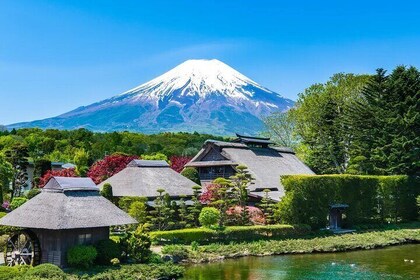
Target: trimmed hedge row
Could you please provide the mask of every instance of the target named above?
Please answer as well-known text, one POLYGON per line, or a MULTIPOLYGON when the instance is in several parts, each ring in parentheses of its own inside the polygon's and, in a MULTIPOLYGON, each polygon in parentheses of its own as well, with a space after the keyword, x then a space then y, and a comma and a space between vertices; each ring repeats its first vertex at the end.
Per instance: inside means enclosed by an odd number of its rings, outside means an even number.
POLYGON ((201 244, 207 244, 217 242, 223 243, 258 240, 265 239, 278 239, 290 237, 301 236, 308 234, 311 230, 309 226, 305 225, 269 225, 265 226, 235 226, 227 227, 222 230, 217 230, 206 228, 197 228, 166 231, 159 231, 151 232, 150 235, 154 244, 190 244, 195 241, 201 244))
POLYGON ((329 205, 339 203, 349 204, 349 208, 345 212, 344 225, 351 226, 356 224, 412 221, 417 218, 417 209, 415 198, 420 192, 420 181, 410 177, 401 175, 397 176, 370 176, 348 175, 291 175, 289 176, 282 176, 281 180, 286 192, 279 205, 276 215, 279 220, 284 223, 305 223, 314 228, 321 228, 327 226, 327 216, 329 212, 329 205))

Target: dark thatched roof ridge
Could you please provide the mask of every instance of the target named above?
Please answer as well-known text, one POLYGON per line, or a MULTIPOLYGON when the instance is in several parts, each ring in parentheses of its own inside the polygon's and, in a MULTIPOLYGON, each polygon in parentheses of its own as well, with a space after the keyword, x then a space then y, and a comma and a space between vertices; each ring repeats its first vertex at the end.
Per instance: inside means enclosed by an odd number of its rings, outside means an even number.
POLYGON ((64 180, 59 177, 53 177, 45 187, 41 193, 8 214, 0 220, 0 225, 15 226, 17 227, 58 230, 67 229, 105 227, 117 225, 134 224, 138 222, 99 194, 99 190, 93 182, 88 182, 91 178, 67 178, 64 180))

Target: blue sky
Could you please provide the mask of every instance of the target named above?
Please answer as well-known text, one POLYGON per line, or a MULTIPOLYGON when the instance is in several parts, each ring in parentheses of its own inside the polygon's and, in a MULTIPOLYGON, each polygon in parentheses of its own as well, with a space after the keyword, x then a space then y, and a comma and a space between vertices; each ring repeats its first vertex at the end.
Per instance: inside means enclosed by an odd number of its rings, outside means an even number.
POLYGON ((184 61, 193 58, 217 58, 270 89, 295 100, 298 94, 313 83, 326 81, 331 75, 338 72, 373 73, 379 66, 390 70, 397 65, 413 65, 420 68, 420 1, 360 1, 356 0, 348 1, 244 1, 231 0, 211 1, 75 1, 44 1, 0 0, 0 125, 55 116, 78 107, 113 96, 145 82, 184 61))

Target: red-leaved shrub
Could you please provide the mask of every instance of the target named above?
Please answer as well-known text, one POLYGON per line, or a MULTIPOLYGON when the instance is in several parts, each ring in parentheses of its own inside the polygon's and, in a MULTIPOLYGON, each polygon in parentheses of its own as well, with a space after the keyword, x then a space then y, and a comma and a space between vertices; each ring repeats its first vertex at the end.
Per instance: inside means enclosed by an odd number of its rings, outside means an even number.
POLYGON ((40 188, 44 187, 52 177, 79 177, 75 171, 74 167, 69 169, 55 170, 48 170, 40 179, 38 186, 40 188))
POLYGON ((87 174, 96 184, 98 184, 105 180, 124 169, 128 163, 135 159, 138 159, 139 157, 134 155, 115 154, 104 157, 105 158, 94 163, 90 168, 87 174))

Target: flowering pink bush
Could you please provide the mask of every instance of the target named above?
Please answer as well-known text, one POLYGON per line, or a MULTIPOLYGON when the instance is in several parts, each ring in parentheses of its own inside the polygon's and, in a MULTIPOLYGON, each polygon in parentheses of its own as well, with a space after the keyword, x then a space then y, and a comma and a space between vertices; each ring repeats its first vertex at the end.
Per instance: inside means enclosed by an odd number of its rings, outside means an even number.
POLYGON ((223 187, 219 184, 211 183, 205 186, 205 189, 200 196, 200 202, 204 204, 208 204, 214 201, 220 200, 219 189, 223 187))
MULTIPOLYGON (((247 206, 245 207, 249 214, 250 220, 254 225, 264 225, 266 221, 263 213, 262 210, 256 207, 252 206, 247 206)), ((237 206, 233 206, 235 207, 231 207, 226 211, 229 220, 234 221, 238 220, 243 210, 243 207, 237 206)))
POLYGON ((10 202, 8 201, 4 201, 2 204, 2 208, 8 210, 10 207, 10 202))

